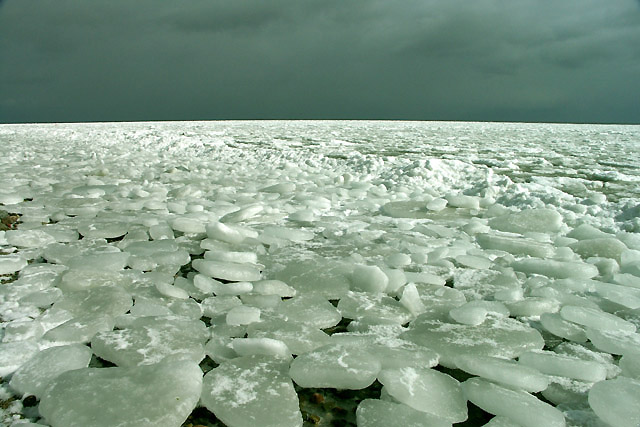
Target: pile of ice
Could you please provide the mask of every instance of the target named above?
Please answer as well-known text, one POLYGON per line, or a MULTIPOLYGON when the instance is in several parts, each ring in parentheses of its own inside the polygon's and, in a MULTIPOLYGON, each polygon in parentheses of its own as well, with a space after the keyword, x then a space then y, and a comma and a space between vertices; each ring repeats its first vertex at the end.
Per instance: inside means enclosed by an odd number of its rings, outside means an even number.
POLYGON ((212 122, 124 124, 0 126, 0 209, 21 215, 18 229, 0 232, 0 312, 2 323, 0 358, 2 422, 9 425, 94 426, 180 426, 198 405, 229 426, 299 426, 304 424, 297 391, 306 388, 364 389, 381 383, 380 397, 360 401, 355 415, 358 426, 451 426, 484 411, 489 426, 637 426, 640 422, 640 229, 638 127, 368 122, 212 122))

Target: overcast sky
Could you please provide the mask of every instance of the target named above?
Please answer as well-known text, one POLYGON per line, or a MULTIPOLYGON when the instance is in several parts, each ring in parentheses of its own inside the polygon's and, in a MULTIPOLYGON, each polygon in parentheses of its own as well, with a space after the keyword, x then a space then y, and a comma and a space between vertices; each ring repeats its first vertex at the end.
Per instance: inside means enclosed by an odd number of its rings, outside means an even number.
POLYGON ((215 0, 0 0, 0 122, 119 121, 225 119, 360 119, 465 120, 640 123, 640 1, 636 0, 215 0))

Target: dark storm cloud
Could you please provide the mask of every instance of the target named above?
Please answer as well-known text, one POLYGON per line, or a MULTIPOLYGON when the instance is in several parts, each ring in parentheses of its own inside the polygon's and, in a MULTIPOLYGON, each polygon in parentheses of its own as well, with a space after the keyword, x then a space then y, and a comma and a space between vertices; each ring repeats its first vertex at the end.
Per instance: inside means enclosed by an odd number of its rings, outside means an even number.
POLYGON ((640 71, 640 9, 638 0, 570 0, 559 2, 532 0, 446 0, 365 1, 321 0, 249 0, 245 1, 187 0, 181 2, 69 0, 0 0, 0 122, 39 121, 134 120, 250 118, 359 118, 619 122, 638 122, 640 91, 636 82, 640 71))

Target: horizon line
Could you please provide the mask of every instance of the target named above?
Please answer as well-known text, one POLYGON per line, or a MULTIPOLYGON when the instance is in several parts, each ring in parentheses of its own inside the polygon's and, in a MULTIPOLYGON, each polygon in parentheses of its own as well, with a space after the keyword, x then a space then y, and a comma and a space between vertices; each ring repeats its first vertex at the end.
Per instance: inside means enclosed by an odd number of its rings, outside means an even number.
POLYGON ((578 121, 564 122, 559 121, 555 122, 540 121, 494 120, 460 120, 454 119, 450 120, 444 119, 347 119, 343 118, 327 119, 302 119, 298 118, 290 119, 269 119, 258 118, 254 119, 196 119, 192 120, 182 119, 133 120, 116 120, 64 121, 26 122, 0 122, 0 126, 9 125, 59 125, 102 124, 115 124, 126 123, 130 124, 141 123, 172 123, 207 122, 282 122, 286 121, 307 122, 432 122, 455 123, 474 123, 517 124, 541 124, 564 125, 598 125, 609 126, 613 125, 624 126, 639 126, 640 122, 582 122, 578 121))

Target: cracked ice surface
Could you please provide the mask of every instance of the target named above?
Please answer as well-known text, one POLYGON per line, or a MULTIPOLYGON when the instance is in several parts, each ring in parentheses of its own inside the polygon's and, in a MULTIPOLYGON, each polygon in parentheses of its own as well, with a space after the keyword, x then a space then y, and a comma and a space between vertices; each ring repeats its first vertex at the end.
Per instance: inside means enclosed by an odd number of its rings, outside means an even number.
POLYGON ((20 216, 17 228, 0 232, 0 359, 1 425, 23 418, 44 425, 182 425, 199 402, 227 426, 264 425, 301 426, 304 388, 369 389, 384 384, 378 398, 366 397, 352 416, 358 425, 453 425, 467 418, 467 401, 473 402, 493 425, 637 425, 640 352, 640 127, 625 126, 420 122, 271 122, 267 121, 25 125, 0 125, 0 210, 20 216), (36 406, 26 407, 19 399, 35 395, 36 406))

